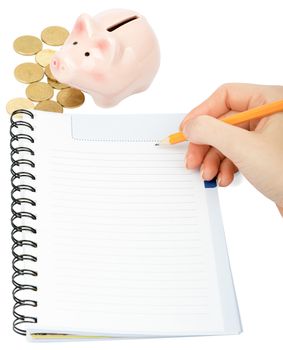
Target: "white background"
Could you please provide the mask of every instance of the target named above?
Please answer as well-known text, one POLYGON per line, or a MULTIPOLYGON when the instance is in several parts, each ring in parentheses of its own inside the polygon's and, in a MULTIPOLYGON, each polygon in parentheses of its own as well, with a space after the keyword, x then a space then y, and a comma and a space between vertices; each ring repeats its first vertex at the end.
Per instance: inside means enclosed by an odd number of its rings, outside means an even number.
MULTIPOLYGON (((122 7, 137 10, 146 16, 154 28, 160 41, 162 61, 158 76, 148 91, 129 98, 116 107, 106 111, 98 108, 88 95, 85 105, 73 112, 82 113, 165 112, 187 112, 208 96, 218 86, 225 82, 249 82, 261 84, 283 84, 283 39, 282 0, 254 1, 249 0, 157 1, 138 0, 68 1, 51 0, 43 1, 10 1, 2 4, 0 23, 1 72, 0 165, 0 201, 1 231, 0 254, 1 283, 0 292, 0 316, 1 343, 12 348, 18 347, 22 349, 55 347, 65 349, 78 349, 78 343, 53 344, 28 344, 24 338, 13 333, 11 329, 12 318, 11 275, 10 205, 9 119, 4 107, 8 100, 17 96, 24 97, 25 86, 14 79, 13 70, 16 65, 34 59, 15 54, 12 47, 13 40, 20 35, 29 34, 39 36, 42 29, 51 25, 62 25, 71 30, 77 16, 84 12, 92 15, 109 8, 122 7)), ((227 189, 220 189, 220 197, 231 264, 244 330, 240 336, 204 337, 145 340, 130 340, 80 344, 80 348, 95 349, 142 349, 146 348, 163 349, 256 349, 282 349, 283 281, 283 225, 274 205, 255 190, 244 180, 239 180, 227 189)))

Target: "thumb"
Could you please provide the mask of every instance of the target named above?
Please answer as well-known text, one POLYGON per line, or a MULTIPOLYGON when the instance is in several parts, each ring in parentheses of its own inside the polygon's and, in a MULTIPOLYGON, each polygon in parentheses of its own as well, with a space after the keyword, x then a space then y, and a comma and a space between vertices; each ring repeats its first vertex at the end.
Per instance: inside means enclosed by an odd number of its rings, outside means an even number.
POLYGON ((189 119, 185 125, 182 125, 182 131, 187 137, 190 142, 197 144, 205 144, 210 145, 216 148, 227 157, 231 159, 236 165, 240 165, 248 156, 248 150, 256 143, 256 137, 253 133, 239 127, 230 125, 216 118, 206 115, 202 115, 189 119))

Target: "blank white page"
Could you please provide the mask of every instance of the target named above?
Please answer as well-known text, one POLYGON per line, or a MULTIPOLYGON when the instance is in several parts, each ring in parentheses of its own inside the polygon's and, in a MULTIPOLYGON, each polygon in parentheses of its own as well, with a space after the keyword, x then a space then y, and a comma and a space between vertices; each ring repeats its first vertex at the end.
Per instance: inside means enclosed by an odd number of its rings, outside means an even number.
POLYGON ((110 334, 134 336, 143 336, 219 334, 226 333, 217 271, 205 189, 198 172, 189 171, 183 166, 187 144, 160 148, 152 141, 139 142, 129 141, 116 142, 79 140, 72 138, 70 116, 60 117, 41 112, 35 118, 36 181, 37 193, 38 267, 38 323, 32 329, 93 334, 110 334))

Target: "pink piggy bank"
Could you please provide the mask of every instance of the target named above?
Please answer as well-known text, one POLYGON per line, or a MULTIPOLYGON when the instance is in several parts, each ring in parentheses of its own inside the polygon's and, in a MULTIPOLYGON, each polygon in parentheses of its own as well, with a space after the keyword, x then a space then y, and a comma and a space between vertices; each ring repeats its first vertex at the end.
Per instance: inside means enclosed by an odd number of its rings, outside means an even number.
POLYGON ((53 57, 51 64, 51 70, 56 79, 61 82, 82 90, 91 94, 96 104, 102 107, 112 107, 128 96, 146 90, 151 83, 158 70, 160 62, 160 53, 157 39, 153 31, 145 18, 136 12, 128 10, 117 9, 103 12, 93 17, 83 14, 78 18, 72 31, 62 48, 53 57))

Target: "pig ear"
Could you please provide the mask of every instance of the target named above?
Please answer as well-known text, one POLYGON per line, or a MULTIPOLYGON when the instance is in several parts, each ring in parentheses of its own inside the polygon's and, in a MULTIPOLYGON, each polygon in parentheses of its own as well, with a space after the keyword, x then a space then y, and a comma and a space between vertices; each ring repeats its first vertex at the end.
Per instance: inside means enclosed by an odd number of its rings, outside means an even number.
POLYGON ((120 46, 116 39, 114 37, 104 36, 95 39, 95 47, 100 50, 101 53, 103 57, 107 58, 108 63, 113 62, 120 56, 121 51, 120 46))
POLYGON ((85 34, 89 37, 91 38, 93 35, 92 17, 87 14, 83 14, 79 16, 76 22, 72 31, 72 34, 78 35, 81 34, 85 34))

